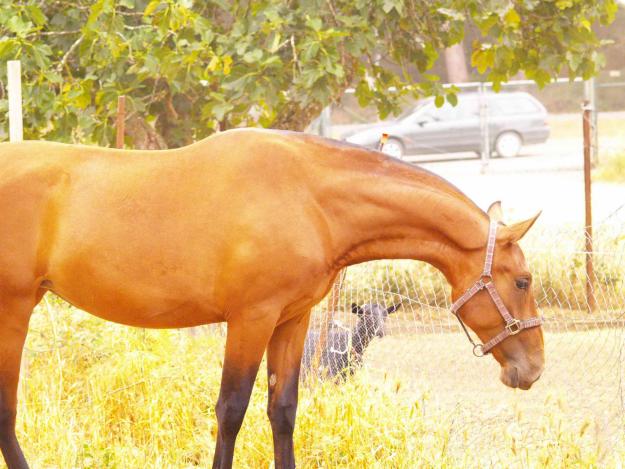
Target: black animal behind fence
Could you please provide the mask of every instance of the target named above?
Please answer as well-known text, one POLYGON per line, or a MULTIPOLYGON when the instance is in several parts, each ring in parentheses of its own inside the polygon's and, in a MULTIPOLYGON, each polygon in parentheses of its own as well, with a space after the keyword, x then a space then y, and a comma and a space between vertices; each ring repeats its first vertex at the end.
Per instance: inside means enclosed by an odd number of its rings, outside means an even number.
MULTIPOLYGON (((364 352, 372 340, 376 337, 384 337, 386 319, 400 307, 401 303, 388 307, 375 303, 358 306, 354 302, 351 306, 352 313, 358 315, 358 321, 352 330, 336 322, 332 322, 329 327, 326 341, 319 355, 318 370, 320 376, 343 378, 351 374, 362 365, 364 352)), ((306 338, 302 363, 303 376, 308 376, 313 370, 315 356, 320 345, 321 330, 310 330, 306 338)))

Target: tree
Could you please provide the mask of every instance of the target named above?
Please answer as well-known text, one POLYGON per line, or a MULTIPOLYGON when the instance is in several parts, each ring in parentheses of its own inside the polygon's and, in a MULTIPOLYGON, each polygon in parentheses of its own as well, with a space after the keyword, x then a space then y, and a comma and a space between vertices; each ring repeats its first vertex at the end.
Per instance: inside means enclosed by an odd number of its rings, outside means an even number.
MULTIPOLYGON (((21 59, 24 67, 25 137, 110 144, 117 95, 126 94, 133 128, 148 134, 145 140, 155 142, 161 135, 168 146, 180 146, 219 130, 248 124, 301 130, 328 104, 337 101, 348 87, 354 86, 360 105, 374 104, 382 117, 396 111, 403 97, 435 95, 438 106, 446 99, 455 103, 454 89, 443 89, 438 76, 428 72, 437 61, 442 50, 462 41, 466 23, 476 24, 482 36, 472 44, 471 63, 497 86, 520 71, 543 87, 555 75, 592 77, 603 62, 593 25, 610 23, 617 8, 614 0, 523 0, 286 0, 201 0, 0 0, 0 60, 21 59), (372 58, 377 55, 397 65, 391 70, 372 58)), ((4 86, 0 87, 0 111, 7 108, 4 86)), ((4 81, 5 67, 0 68, 0 80, 4 81)))

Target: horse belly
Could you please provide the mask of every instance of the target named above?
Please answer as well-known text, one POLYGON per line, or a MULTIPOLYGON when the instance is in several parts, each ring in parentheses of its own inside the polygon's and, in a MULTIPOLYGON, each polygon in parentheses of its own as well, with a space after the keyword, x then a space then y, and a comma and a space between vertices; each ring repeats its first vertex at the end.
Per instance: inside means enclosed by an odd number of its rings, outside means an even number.
POLYGON ((80 282, 55 282, 54 275, 49 282, 49 290, 80 309, 106 320, 132 326, 152 328, 178 328, 189 327, 218 322, 225 320, 222 313, 208 301, 203 301, 192 295, 173 294, 164 284, 161 289, 154 285, 148 286, 138 281, 133 288, 128 286, 133 282, 121 282, 115 286, 104 285, 95 278, 80 282))
POLYGON ((173 328, 194 326, 222 321, 223 317, 212 294, 214 278, 199 267, 206 265, 197 259, 193 263, 183 256, 177 256, 164 249, 159 250, 152 246, 146 246, 145 250, 137 250, 133 248, 135 241, 131 239, 120 239, 114 247, 95 236, 88 241, 77 239, 67 243, 59 242, 51 259, 46 280, 49 289, 75 306, 104 319, 133 326, 157 328, 173 328))

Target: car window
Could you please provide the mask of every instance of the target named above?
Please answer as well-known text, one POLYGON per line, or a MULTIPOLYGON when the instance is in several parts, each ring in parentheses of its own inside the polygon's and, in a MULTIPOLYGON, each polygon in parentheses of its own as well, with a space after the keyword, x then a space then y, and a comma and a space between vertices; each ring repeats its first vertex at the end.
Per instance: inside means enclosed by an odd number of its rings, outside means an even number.
POLYGON ((414 114, 421 113, 422 109, 428 106, 431 102, 431 100, 422 100, 415 106, 410 107, 404 110, 397 118, 397 120, 403 120, 410 117, 414 114))
POLYGON ((499 97, 491 101, 491 105, 489 111, 494 115, 512 115, 536 113, 542 111, 539 107, 531 98, 523 96, 511 96, 507 97, 499 97))
POLYGON ((438 108, 433 105, 425 110, 425 115, 429 116, 438 121, 449 121, 454 120, 458 118, 458 108, 453 106, 446 101, 442 107, 438 108))

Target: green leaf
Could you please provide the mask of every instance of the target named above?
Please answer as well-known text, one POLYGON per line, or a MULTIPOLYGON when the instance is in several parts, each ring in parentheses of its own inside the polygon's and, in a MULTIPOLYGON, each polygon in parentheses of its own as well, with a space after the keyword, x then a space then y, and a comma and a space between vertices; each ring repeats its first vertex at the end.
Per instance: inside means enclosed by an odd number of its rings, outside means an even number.
POLYGON ((514 8, 512 8, 508 10, 504 16, 504 21, 506 24, 514 29, 518 28, 520 24, 521 19, 519 15, 514 8))
POLYGON ((422 72, 421 77, 424 78, 429 81, 435 82, 440 81, 440 77, 439 75, 424 73, 423 74, 422 72))
POLYGON ((160 6, 161 2, 160 0, 151 0, 149 4, 146 7, 143 14, 145 17, 150 16, 154 13, 156 9, 160 6))
POLYGON ((458 102, 458 99, 456 94, 454 93, 448 93, 446 97, 447 101, 453 106, 456 106, 458 102))
POLYGON ((399 15, 403 15, 404 6, 402 1, 400 0, 384 0, 384 2, 382 8, 385 14, 389 14, 391 11, 395 10, 399 15))
POLYGON ((323 24, 321 18, 311 18, 309 17, 306 22, 307 26, 309 27, 315 31, 320 31, 322 27, 323 24))
POLYGON ((248 63, 255 63, 259 61, 262 57, 264 52, 260 49, 255 49, 255 50, 245 53, 243 57, 243 60, 248 63))
POLYGON ((557 8, 560 10, 564 10, 573 7, 573 0, 557 0, 555 3, 557 8))
POLYGON ((32 29, 33 25, 31 22, 22 20, 21 16, 15 15, 8 20, 7 24, 8 30, 14 33, 18 36, 23 37, 32 29))
POLYGON ((35 25, 40 26, 45 25, 47 21, 46 17, 40 8, 36 5, 29 5, 26 7, 35 25))
POLYGON ((493 66, 494 62, 494 53, 491 47, 487 47, 489 48, 475 50, 472 54, 471 58, 471 62, 472 66, 476 67, 479 73, 483 73, 489 68, 493 66))
POLYGON ((580 21, 581 26, 583 26, 588 32, 592 31, 592 29, 591 24, 589 20, 585 18, 582 18, 580 21))
POLYGON ((445 97, 441 95, 439 95, 435 97, 435 106, 438 108, 442 107, 444 105, 445 101, 445 97))

